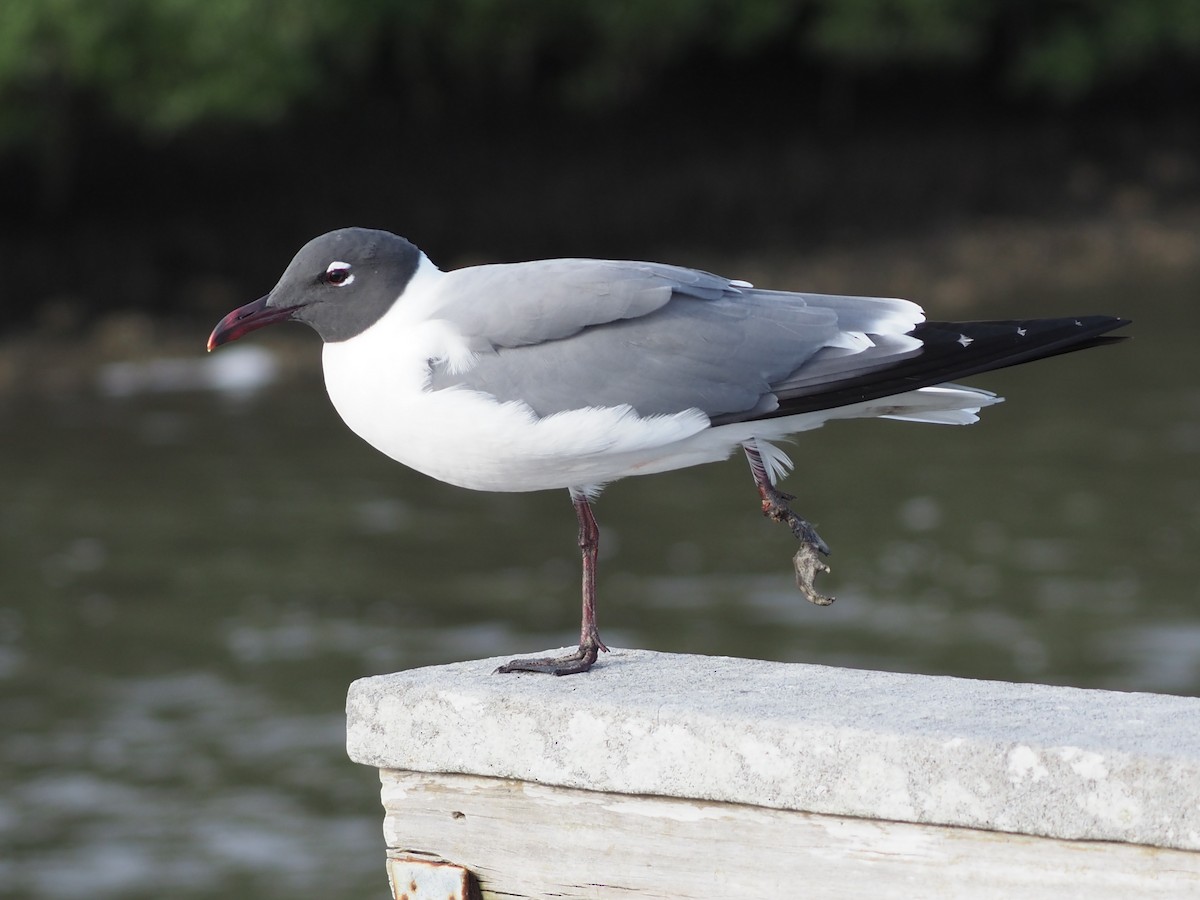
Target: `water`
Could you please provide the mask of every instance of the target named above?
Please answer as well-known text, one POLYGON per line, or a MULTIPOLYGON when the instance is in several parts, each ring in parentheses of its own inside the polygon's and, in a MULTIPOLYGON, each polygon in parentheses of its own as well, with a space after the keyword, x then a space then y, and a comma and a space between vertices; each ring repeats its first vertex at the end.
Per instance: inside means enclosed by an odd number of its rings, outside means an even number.
MULTIPOLYGON (((477 495, 438 484, 378 456, 344 429, 323 397, 311 335, 312 377, 265 386, 274 370, 262 357, 247 357, 261 389, 237 391, 239 380, 174 362, 156 370, 109 370, 93 394, 43 403, 10 398, 0 410, 0 892, 13 897, 351 898, 386 897, 375 774, 344 759, 342 709, 346 685, 357 676, 485 655, 526 653, 572 642, 578 623, 578 564, 567 494, 477 495)), ((599 602, 602 633, 611 645, 1118 689, 1200 693, 1200 563, 1200 373, 1192 337, 1200 325, 1195 284, 1055 301, 1066 308, 1122 312, 1137 318, 1134 342, 971 380, 1010 398, 969 429, 872 422, 831 425, 792 448, 800 470, 787 483, 833 548, 833 573, 818 584, 839 597, 827 610, 806 604, 791 585, 789 535, 762 519, 742 461, 612 485, 596 507, 603 531, 599 602)))

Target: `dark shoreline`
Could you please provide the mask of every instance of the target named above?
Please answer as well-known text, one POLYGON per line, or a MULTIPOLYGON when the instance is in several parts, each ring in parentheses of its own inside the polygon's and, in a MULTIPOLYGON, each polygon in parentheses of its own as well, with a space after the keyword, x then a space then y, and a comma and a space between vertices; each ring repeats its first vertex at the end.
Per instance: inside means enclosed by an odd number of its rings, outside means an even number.
MULTIPOLYGON (((0 338, 46 330, 84 334, 112 312, 204 321, 268 288, 303 240, 347 223, 387 228, 408 236, 444 268, 484 261, 563 256, 650 258, 713 268, 748 260, 792 258, 806 288, 827 257, 894 245, 918 270, 946 239, 990 229, 1104 232, 1140 220, 1187 232, 1200 202, 1200 122, 1182 111, 933 110, 914 100, 911 109, 864 111, 851 121, 808 124, 777 108, 760 124, 761 105, 747 107, 742 122, 728 102, 709 119, 680 108, 656 117, 652 107, 613 117, 465 112, 432 120, 406 119, 385 105, 362 104, 333 130, 302 117, 287 127, 260 132, 212 131, 149 148, 99 129, 84 140, 70 206, 53 214, 38 213, 31 167, 0 160, 0 257, 7 273, 0 319, 0 338)), ((888 283, 871 286, 931 298, 927 290, 888 283)))

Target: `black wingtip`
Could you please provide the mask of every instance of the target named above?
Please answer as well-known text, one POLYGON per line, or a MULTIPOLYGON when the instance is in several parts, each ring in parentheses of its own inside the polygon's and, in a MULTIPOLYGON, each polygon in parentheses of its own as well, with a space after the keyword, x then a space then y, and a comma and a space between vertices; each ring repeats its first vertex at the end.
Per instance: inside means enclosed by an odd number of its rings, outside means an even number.
POLYGON ((918 325, 911 334, 925 342, 925 348, 915 363, 942 382, 1124 340, 1126 336, 1110 336, 1110 332, 1131 324, 1131 320, 1113 316, 1090 315, 1085 316, 1022 320, 963 322, 929 322, 918 325))
POLYGON ((1131 324, 1131 320, 1113 316, 1090 315, 1086 316, 1019 320, 961 322, 926 322, 918 325, 911 334, 924 344, 919 353, 897 362, 894 366, 824 386, 823 390, 811 393, 778 394, 779 407, 761 418, 774 418, 849 405, 948 382, 989 371, 1098 346, 1121 342, 1128 338, 1108 333, 1131 324))

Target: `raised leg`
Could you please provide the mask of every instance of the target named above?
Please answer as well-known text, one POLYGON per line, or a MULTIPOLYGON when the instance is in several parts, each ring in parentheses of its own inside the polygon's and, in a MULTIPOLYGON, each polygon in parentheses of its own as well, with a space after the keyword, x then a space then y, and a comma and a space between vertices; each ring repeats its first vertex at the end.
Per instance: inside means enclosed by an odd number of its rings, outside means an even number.
POLYGON ((572 489, 571 494, 579 525, 579 545, 582 557, 582 616, 579 648, 573 653, 564 656, 513 660, 497 668, 496 673, 529 672, 564 675, 586 672, 595 662, 600 651, 607 652, 608 648, 601 641, 596 623, 595 602, 595 589, 596 567, 599 539, 599 530, 586 495, 583 491, 572 489))
POLYGON ((830 569, 819 557, 829 555, 830 549, 810 523, 798 515, 790 508, 789 503, 794 497, 778 490, 772 483, 761 455, 753 446, 743 445, 761 498, 763 514, 774 521, 786 524, 801 544, 793 558, 797 587, 808 600, 816 605, 826 606, 834 602, 835 597, 822 595, 815 589, 814 582, 817 573, 829 573, 830 569))

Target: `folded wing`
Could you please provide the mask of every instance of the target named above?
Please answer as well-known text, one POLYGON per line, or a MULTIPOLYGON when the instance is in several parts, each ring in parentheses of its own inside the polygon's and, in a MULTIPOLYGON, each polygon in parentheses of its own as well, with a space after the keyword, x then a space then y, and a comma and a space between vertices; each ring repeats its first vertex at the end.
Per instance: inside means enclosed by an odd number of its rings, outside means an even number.
POLYGON ((921 343, 908 335, 924 318, 920 308, 906 300, 764 291, 701 271, 657 264, 588 260, 557 260, 501 266, 483 266, 449 273, 438 317, 450 322, 476 354, 473 366, 461 372, 439 364, 431 372, 431 388, 480 390, 502 401, 522 401, 543 416, 575 408, 629 406, 645 417, 697 408, 713 419, 741 420, 774 414, 780 407, 775 387, 801 375, 810 362, 820 363, 818 381, 831 383, 882 368, 920 352, 921 343))

